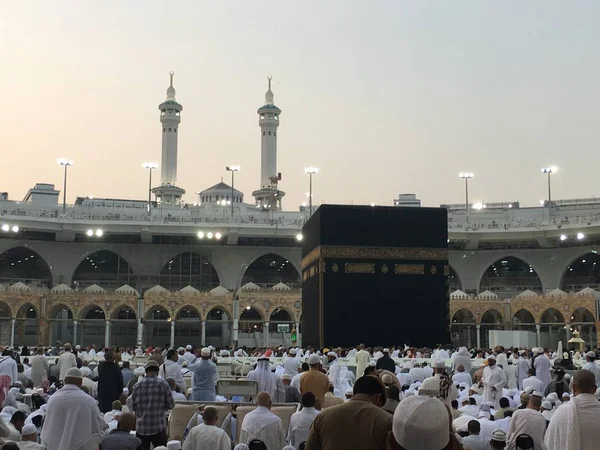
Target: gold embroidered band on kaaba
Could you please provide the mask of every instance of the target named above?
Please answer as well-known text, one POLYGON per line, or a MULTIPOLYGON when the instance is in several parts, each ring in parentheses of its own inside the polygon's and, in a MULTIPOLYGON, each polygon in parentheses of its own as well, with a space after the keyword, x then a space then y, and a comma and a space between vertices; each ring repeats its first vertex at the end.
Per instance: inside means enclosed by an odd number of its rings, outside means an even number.
POLYGON ((444 248, 429 248, 369 247, 363 247, 347 246, 343 247, 329 246, 319 246, 314 249, 303 258, 301 264, 301 268, 303 269, 315 261, 322 258, 366 259, 375 260, 379 259, 418 260, 448 260, 448 250, 444 248))

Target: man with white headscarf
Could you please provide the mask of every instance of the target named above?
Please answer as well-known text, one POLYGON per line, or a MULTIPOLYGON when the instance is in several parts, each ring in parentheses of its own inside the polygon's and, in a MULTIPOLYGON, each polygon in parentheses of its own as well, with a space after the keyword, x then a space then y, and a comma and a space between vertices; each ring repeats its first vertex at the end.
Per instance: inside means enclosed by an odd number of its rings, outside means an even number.
POLYGON ((271 407, 271 398, 268 392, 259 392, 256 399, 257 404, 257 408, 246 415, 242 422, 239 441, 247 444, 253 440, 258 439, 265 443, 267 450, 281 450, 286 444, 285 440, 286 434, 281 419, 270 411, 271 407))
POLYGON ((507 382, 506 374, 503 369, 496 365, 496 359, 494 355, 490 355, 488 358, 488 366, 484 368, 483 373, 482 380, 484 387, 484 401, 490 402, 494 405, 494 409, 499 409, 499 401, 502 396, 503 388, 507 382))
POLYGON ((471 368, 471 357, 469 353, 467 348, 463 346, 459 348, 458 353, 454 356, 453 363, 453 370, 456 370, 457 367, 461 365, 463 366, 466 373, 470 374, 471 368))
POLYGON ((451 410, 451 402, 457 399, 459 395, 456 387, 446 373, 445 361, 440 359, 434 362, 434 375, 424 380, 420 388, 420 394, 430 395, 437 398, 445 404, 451 410))
POLYGON ((272 400, 277 403, 281 402, 285 402, 285 390, 281 379, 276 374, 272 373, 270 369, 269 358, 262 357, 264 358, 258 358, 256 369, 249 372, 247 376, 247 381, 256 381, 258 384, 258 392, 266 392, 270 394, 272 400))
POLYGON ((337 396, 343 398, 343 393, 352 388, 351 387, 350 384, 346 378, 342 376, 341 372, 342 368, 337 359, 337 353, 330 351, 327 355, 330 364, 328 374, 330 382, 333 384, 335 392, 333 393, 337 396))
POLYGON ((546 388, 551 381, 551 364, 549 359, 544 352, 544 349, 540 347, 535 349, 539 355, 535 358, 534 363, 535 371, 535 375, 538 379, 542 381, 543 385, 541 392, 545 392, 546 388))
POLYGON ((292 378, 298 374, 298 368, 300 367, 301 363, 297 356, 297 351, 295 348, 291 348, 288 353, 288 356, 284 358, 282 364, 284 369, 284 373, 292 378))

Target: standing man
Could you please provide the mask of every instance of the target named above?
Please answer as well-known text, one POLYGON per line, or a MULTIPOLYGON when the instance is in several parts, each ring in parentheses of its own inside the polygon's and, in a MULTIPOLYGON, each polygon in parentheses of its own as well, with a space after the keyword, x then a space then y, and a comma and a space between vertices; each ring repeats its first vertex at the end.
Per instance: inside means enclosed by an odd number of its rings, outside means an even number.
POLYGON ((324 405, 324 399, 325 395, 329 390, 329 380, 327 376, 321 372, 319 368, 320 360, 319 356, 315 354, 311 354, 307 361, 310 367, 308 372, 304 373, 300 379, 300 391, 302 395, 308 392, 312 392, 316 398, 316 405, 317 409, 321 409, 324 405))
POLYGON ((137 382, 132 393, 132 409, 136 417, 136 435, 142 442, 141 450, 150 450, 150 443, 153 447, 164 446, 167 444, 166 424, 165 416, 166 412, 174 407, 174 401, 169 387, 165 380, 158 378, 159 365, 155 360, 149 360, 145 366, 146 375, 142 380, 137 382))
POLYGON ((499 409, 499 401, 502 396, 502 390, 508 381, 504 370, 496 365, 496 358, 493 354, 488 357, 488 366, 484 368, 483 373, 482 380, 484 387, 484 401, 493 403, 495 409, 499 409))
POLYGON ((383 356, 377 360, 376 365, 376 369, 381 370, 387 370, 395 374, 395 364, 394 360, 390 356, 390 350, 387 348, 383 348, 383 356))
POLYGON ((241 432, 238 440, 241 443, 249 444, 252 440, 257 439, 261 440, 265 445, 267 450, 277 450, 282 449, 285 445, 286 433, 280 418, 271 412, 271 398, 268 392, 259 392, 256 398, 257 408, 247 414, 242 421, 241 432))
POLYGON ((434 375, 424 380, 420 388, 420 392, 425 392, 429 390, 435 395, 433 395, 441 401, 451 410, 451 401, 458 399, 459 394, 456 387, 446 373, 445 360, 437 360, 434 364, 434 375))
POLYGON ((65 372, 64 387, 51 396, 48 402, 47 410, 41 435, 41 441, 47 450, 62 450, 66 449, 89 450, 96 448, 97 443, 93 436, 101 434, 107 427, 94 398, 87 394, 81 389, 83 378, 81 371, 76 368, 71 368, 65 372))
POLYGON ((179 388, 182 393, 186 394, 186 386, 183 375, 181 366, 177 363, 179 358, 179 357, 175 349, 169 349, 166 355, 165 363, 161 366, 159 372, 159 376, 162 376, 165 380, 168 378, 173 378, 176 384, 179 388))
POLYGON ((285 370, 285 374, 290 375, 288 376, 293 377, 298 374, 298 369, 301 365, 300 361, 297 357, 297 350, 294 348, 290 348, 288 353, 289 355, 288 357, 284 358, 282 363, 285 370))
POLYGON ((66 372, 71 368, 77 368, 77 360, 75 356, 72 352, 71 344, 67 343, 64 346, 64 352, 60 355, 58 364, 59 370, 59 380, 63 382, 66 376, 66 372))
POLYGON ((518 389, 523 390, 523 382, 528 376, 529 371, 531 367, 530 361, 525 357, 526 351, 524 350, 519 350, 519 356, 517 362, 516 372, 517 384, 518 389))
POLYGON ((370 360, 370 356, 369 352, 365 350, 365 345, 360 343, 359 350, 355 355, 356 363, 356 378, 360 378, 364 374, 364 370, 369 366, 370 360))
POLYGON ((600 386, 600 367, 595 363, 597 355, 594 351, 590 351, 586 353, 586 359, 587 363, 584 365, 583 369, 589 370, 593 375, 594 373, 596 386, 600 386))
POLYGON ((34 387, 39 387, 43 380, 48 380, 48 365, 46 357, 44 355, 44 351, 43 347, 39 347, 36 349, 36 353, 31 359, 31 379, 34 384, 34 387))
POLYGON ((268 392, 272 400, 278 403, 282 403, 285 402, 285 390, 281 378, 270 370, 269 358, 263 358, 258 358, 256 369, 249 372, 247 376, 247 381, 256 381, 258 385, 258 390, 261 391, 268 392))
POLYGON ((543 384, 543 388, 540 392, 545 392, 546 387, 547 387, 551 380, 551 364, 548 356, 544 353, 544 349, 540 347, 537 349, 539 354, 534 361, 535 375, 543 384))
POLYGON ((192 394, 191 399, 195 401, 216 401, 216 391, 215 387, 218 379, 218 373, 216 364, 211 359, 211 350, 205 346, 200 353, 201 359, 192 364, 188 365, 188 369, 193 373, 192 386, 192 394))
MULTIPOLYGON (((9 386, 13 384, 17 381, 18 377, 18 370, 16 361, 9 355, 5 355, 0 357, 0 377, 3 376, 10 378, 9 386)), ((5 353, 5 347, 0 347, 0 354, 5 353)))
POLYGON ((98 386, 98 398, 100 410, 102 413, 106 413, 112 410, 112 403, 116 400, 118 400, 123 392, 123 378, 122 373, 117 363, 114 362, 114 354, 112 350, 108 350, 105 354, 105 361, 101 363, 99 367, 98 386))
POLYGON ((456 368, 461 365, 464 367, 464 371, 470 375, 471 373, 471 357, 468 351, 467 347, 459 347, 458 353, 454 357, 453 363, 453 367, 456 368))

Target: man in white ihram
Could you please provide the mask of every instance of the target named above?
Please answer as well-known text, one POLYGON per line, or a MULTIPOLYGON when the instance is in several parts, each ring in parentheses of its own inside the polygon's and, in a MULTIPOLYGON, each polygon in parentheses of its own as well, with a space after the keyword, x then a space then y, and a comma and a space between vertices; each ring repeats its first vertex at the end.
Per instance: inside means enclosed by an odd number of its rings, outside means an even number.
POLYGON ((543 382, 538 378, 534 375, 534 373, 533 369, 529 369, 528 373, 529 377, 524 379, 522 382, 522 389, 524 390, 530 387, 535 391, 544 392, 543 389, 543 382))
POLYGON ((94 398, 84 392, 81 388, 83 376, 80 370, 76 368, 70 368, 65 374, 65 386, 50 397, 40 440, 47 450, 91 450, 97 448, 97 443, 107 426, 94 398))
POLYGON ((531 367, 530 361, 525 356, 526 354, 526 350, 519 350, 519 357, 517 361, 516 369, 517 385, 518 389, 524 390, 523 384, 523 380, 528 377, 528 372, 531 367))
POLYGON ((260 392, 257 396, 257 408, 246 415, 243 420, 239 440, 240 443, 247 444, 254 439, 258 439, 264 442, 268 450, 281 450, 286 444, 285 440, 286 434, 280 418, 270 411, 271 405, 271 396, 266 392, 260 392))
POLYGON ((285 370, 284 373, 293 377, 298 374, 298 369, 301 364, 300 360, 297 357, 297 351, 294 347, 289 350, 289 356, 283 359, 283 366, 285 370))
POLYGON ((544 352, 544 348, 540 347, 533 350, 540 355, 535 358, 534 362, 535 374, 538 379, 543 383, 543 387, 541 391, 543 393, 548 385, 551 381, 551 364, 549 359, 544 352))
POLYGON ((588 370, 594 374, 595 378, 596 386, 600 386, 600 367, 595 363, 597 355, 594 351, 590 351, 585 354, 587 363, 582 368, 588 370))
POLYGON ((494 355, 490 355, 488 358, 488 366, 484 368, 482 379, 484 387, 484 401, 490 402, 494 405, 494 409, 499 409, 499 401, 502 396, 503 388, 507 382, 507 378, 504 370, 496 365, 496 359, 494 355))
POLYGON ((445 369, 446 369, 444 360, 438 360, 434 362, 434 376, 425 379, 422 384, 419 392, 428 395, 436 397, 446 405, 451 410, 451 402, 457 399, 459 395, 456 387, 446 374, 445 369))
POLYGON ((471 357, 466 347, 460 347, 457 353, 453 359, 453 367, 455 371, 458 366, 462 365, 466 373, 470 374, 471 370, 471 357))

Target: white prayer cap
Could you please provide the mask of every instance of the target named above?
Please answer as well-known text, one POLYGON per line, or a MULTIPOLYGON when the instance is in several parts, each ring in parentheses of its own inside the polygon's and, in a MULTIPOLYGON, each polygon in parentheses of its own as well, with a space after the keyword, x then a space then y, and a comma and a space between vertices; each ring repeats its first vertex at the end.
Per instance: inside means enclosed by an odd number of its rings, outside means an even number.
POLYGON ((449 414, 443 403, 435 398, 424 396, 411 396, 401 401, 395 410, 392 427, 394 437, 399 445, 407 450, 415 450, 424 448, 431 449, 444 449, 450 440, 449 427, 449 414))
POLYGON ((507 434, 502 430, 501 429, 497 429, 492 432, 491 439, 492 440, 496 442, 506 442, 507 438, 507 434))
POLYGON ((69 369, 68 369, 65 375, 65 378, 74 378, 83 379, 83 375, 80 369, 76 368, 71 368, 69 369))
POLYGON ((183 347, 179 347, 177 350, 178 352, 185 351, 185 348, 183 347))
POLYGON ((205 347, 201 349, 201 356, 210 356, 211 352, 210 348, 209 347, 205 347))
POLYGON ((308 359, 307 362, 309 365, 314 365, 319 363, 320 361, 320 360, 319 356, 315 354, 311 354, 308 359))
POLYGON ((527 386, 524 390, 524 392, 528 394, 532 394, 533 390, 533 387, 529 386, 527 386))
POLYGON ((167 442, 167 449, 170 450, 181 450, 182 448, 182 446, 181 441, 177 440, 172 440, 167 442))
POLYGON ((291 355, 296 355, 297 351, 295 348, 291 348, 288 353, 291 355))
POLYGON ((467 383, 463 382, 461 383, 459 383, 459 387, 465 389, 469 387, 469 385, 467 383))
POLYGON ((467 431, 467 427, 468 423, 472 420, 473 420, 477 419, 469 415, 463 413, 462 415, 457 418, 453 420, 453 426, 456 431, 456 432, 467 431))
POLYGON ((570 394, 568 392, 564 392, 561 397, 562 398, 570 398, 570 394))
POLYGON ((564 352, 563 355, 563 359, 569 359, 569 354, 568 352, 564 352))
POLYGON ((214 349, 215 348, 211 345, 209 345, 208 347, 212 352, 214 349))
POLYGON ((155 447, 154 450, 167 450, 169 449, 165 446, 157 446, 159 447, 155 447))
POLYGON ((234 450, 249 450, 249 447, 245 444, 241 443, 243 444, 237 444, 234 448, 234 450))
POLYGON ((543 401, 541 405, 541 407, 547 410, 552 410, 552 405, 550 401, 543 401))
POLYGON ((292 445, 287 445, 281 450, 296 450, 295 447, 291 446, 292 445))
POLYGON ((281 380, 291 380, 291 376, 287 374, 283 374, 281 377, 281 380))
POLYGON ((535 355, 536 354, 540 353, 540 349, 538 347, 534 347, 533 349, 532 347, 532 351, 535 355))
POLYGON ((386 373, 382 376, 381 380, 384 384, 384 385, 388 386, 393 384, 393 379, 391 375, 386 373))
POLYGON ((335 352, 331 351, 327 353, 328 358, 329 356, 337 358, 338 355, 335 352))
POLYGON ((446 366, 444 361, 442 360, 436 360, 434 363, 434 368, 441 369, 445 369, 446 366))
POLYGON ((225 356, 229 356, 229 351, 224 349, 220 351, 220 356, 225 357, 225 356))
POLYGON ((145 370, 143 366, 137 366, 134 371, 134 375, 139 376, 141 376, 145 374, 145 370))
POLYGON ((389 348, 384 348, 383 351, 383 353, 389 353, 390 352, 389 348))
POLYGON ((76 350, 80 350, 81 348, 81 347, 79 344, 75 346, 75 348, 76 350))
POLYGON ((533 391, 532 396, 541 397, 539 398, 543 397, 542 393, 539 391, 533 391))
POLYGON ((495 362, 496 358, 492 353, 491 355, 489 355, 487 359, 490 360, 494 360, 495 362))
POLYGON ((37 433, 37 428, 32 422, 31 424, 27 424, 22 427, 21 434, 23 436, 27 436, 32 435, 37 433))
POLYGON ((188 351, 192 350, 192 346, 188 344, 185 348, 185 350, 189 350, 188 351))
POLYGON ((556 392, 550 392, 546 398, 546 399, 551 402, 555 402, 558 401, 558 396, 556 392))
POLYGON ((374 361, 370 361, 369 365, 372 367, 375 367, 376 366, 376 362, 374 361))
POLYGON ((591 358, 596 358, 596 353, 592 351, 590 351, 586 353, 586 357, 591 358))

